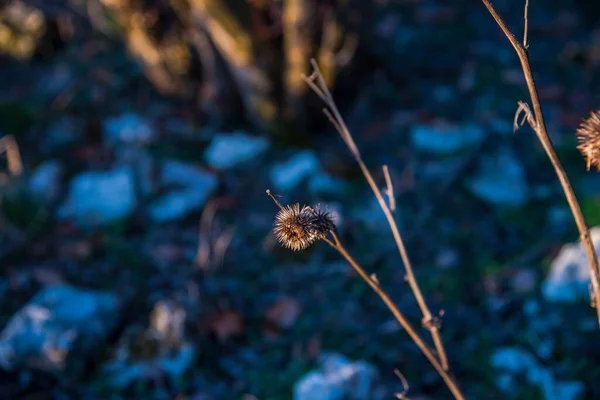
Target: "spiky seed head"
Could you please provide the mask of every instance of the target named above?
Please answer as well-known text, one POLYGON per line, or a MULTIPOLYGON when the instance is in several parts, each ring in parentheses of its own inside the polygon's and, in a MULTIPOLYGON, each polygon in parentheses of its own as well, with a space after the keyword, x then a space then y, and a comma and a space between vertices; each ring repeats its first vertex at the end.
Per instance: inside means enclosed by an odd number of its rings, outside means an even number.
POLYGON ((321 209, 319 205, 314 208, 310 208, 310 220, 315 237, 315 240, 320 240, 326 237, 328 233, 336 228, 333 218, 332 214, 329 212, 321 209))
POLYGON ((597 171, 600 171, 600 111, 591 112, 589 117, 583 120, 576 132, 577 138, 579 144, 577 148, 582 154, 585 159, 587 170, 590 170, 591 165, 595 166, 597 171))
POLYGON ((305 206, 301 208, 297 202, 296 204, 286 206, 277 213, 276 218, 274 232, 278 241, 285 247, 295 251, 303 250, 309 247, 317 239, 314 231, 312 222, 313 214, 310 208, 305 206))

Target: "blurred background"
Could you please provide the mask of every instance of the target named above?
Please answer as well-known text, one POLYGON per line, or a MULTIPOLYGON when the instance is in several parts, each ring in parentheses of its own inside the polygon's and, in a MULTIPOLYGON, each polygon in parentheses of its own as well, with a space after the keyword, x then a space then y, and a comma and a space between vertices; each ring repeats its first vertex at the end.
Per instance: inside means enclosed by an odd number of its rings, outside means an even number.
MULTIPOLYGON (((404 279, 404 270, 382 212, 345 145, 320 111, 323 105, 300 78, 314 56, 373 174, 384 188, 381 165, 388 164, 398 202, 397 217, 419 282, 433 313, 442 313, 442 334, 456 378, 470 399, 600 399, 600 333, 588 292, 589 271, 570 212, 555 175, 529 126, 512 133, 517 100, 529 101, 517 56, 480 1, 394 0, 4 0, 0 4, 0 399, 379 400, 404 390, 395 368, 407 378, 410 399, 451 399, 441 379, 369 287, 324 242, 300 253, 280 248, 271 231, 277 207, 264 193, 269 187, 283 203, 319 204, 333 213, 350 252, 379 280, 417 327, 422 316, 404 279)), ((577 152, 574 132, 583 117, 600 105, 600 4, 584 0, 532 2, 529 14, 530 54, 550 135, 570 176, 590 227, 600 225, 600 181, 577 152)), ((493 2, 518 37, 523 37, 523 2, 500 0, 493 2)), ((599 249, 600 229, 591 231, 599 249)))

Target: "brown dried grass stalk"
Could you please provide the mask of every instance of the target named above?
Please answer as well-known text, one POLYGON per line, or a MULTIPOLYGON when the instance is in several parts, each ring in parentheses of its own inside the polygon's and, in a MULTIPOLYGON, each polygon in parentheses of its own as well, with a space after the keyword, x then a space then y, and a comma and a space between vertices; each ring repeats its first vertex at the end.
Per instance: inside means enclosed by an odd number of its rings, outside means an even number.
MULTIPOLYGON (((528 0, 525 3, 524 22, 524 39, 522 45, 518 40, 495 9, 489 0, 482 1, 515 50, 520 61, 533 107, 533 113, 526 109, 526 119, 536 134, 553 166, 569 205, 579 232, 590 266, 591 278, 591 304, 596 308, 597 318, 600 325, 600 270, 593 243, 583 214, 568 177, 555 150, 547 131, 541 105, 536 87, 528 54, 529 43, 527 38, 528 22, 528 0)), ((518 110, 524 109, 522 103, 518 110)))
MULTIPOLYGON (((362 160, 361 154, 352 137, 340 113, 314 58, 311 62, 313 73, 308 77, 303 74, 303 78, 309 86, 325 103, 327 107, 323 110, 342 138, 354 157, 385 215, 391 230, 406 272, 406 279, 417 302, 423 316, 422 325, 430 331, 436 351, 431 353, 425 344, 383 291, 377 282, 369 277, 344 248, 336 234, 332 232, 335 240, 327 242, 342 254, 373 289, 382 299, 400 323, 423 352, 444 380, 456 399, 465 399, 454 379, 448 374, 449 366, 447 357, 440 333, 439 319, 433 316, 425 300, 417 281, 393 212, 387 205, 382 193, 370 172, 362 160)), ((388 196, 392 195, 388 187, 388 196)))

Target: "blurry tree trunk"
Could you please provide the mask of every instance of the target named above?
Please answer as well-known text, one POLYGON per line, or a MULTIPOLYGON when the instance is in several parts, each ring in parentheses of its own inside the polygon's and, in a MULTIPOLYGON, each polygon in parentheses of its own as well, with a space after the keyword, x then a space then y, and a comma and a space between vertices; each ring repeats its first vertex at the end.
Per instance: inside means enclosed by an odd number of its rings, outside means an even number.
POLYGON ((358 28, 369 11, 370 6, 369 1, 355 0, 340 1, 342 2, 337 6, 345 11, 345 21, 340 20, 338 13, 332 6, 325 9, 325 12, 322 18, 322 30, 320 43, 316 58, 326 83, 331 88, 335 81, 336 77, 340 70, 347 66, 353 58, 358 46, 359 38, 358 28))
POLYGON ((188 75, 192 61, 189 47, 185 40, 184 32, 181 26, 177 24, 164 22, 165 19, 175 19, 173 9, 162 7, 143 7, 139 2, 132 0, 100 0, 106 6, 121 28, 127 48, 143 69, 145 74, 159 92, 168 95, 173 95, 189 97, 193 94, 188 75))
POLYGON ((179 19, 183 25, 187 40, 195 51, 202 70, 202 78, 201 82, 196 90, 197 100, 207 123, 212 126, 221 126, 229 119, 236 119, 240 114, 240 108, 238 104, 234 88, 227 70, 225 61, 221 56, 199 18, 192 13, 189 2, 185 0, 172 0, 172 5, 176 12, 179 19))
POLYGON ((306 123, 305 106, 304 102, 308 87, 302 79, 302 74, 308 74, 310 68, 309 59, 314 53, 315 48, 314 33, 314 24, 316 16, 316 2, 311 0, 284 0, 283 5, 283 11, 282 16, 285 64, 284 77, 284 117, 300 130, 304 130, 306 123))
POLYGON ((197 29, 190 32, 190 40, 198 53, 202 55, 201 60, 203 74, 201 86, 199 90, 199 96, 200 106, 204 114, 208 119, 208 123, 214 126, 221 126, 227 119, 239 114, 234 90, 231 85, 226 72, 226 65, 211 40, 207 32, 203 29, 197 29))
POLYGON ((199 95, 202 110, 216 121, 234 117, 239 104, 250 122, 261 130, 286 134, 304 132, 309 125, 307 116, 313 111, 307 103, 307 88, 301 78, 302 73, 307 73, 310 58, 317 58, 329 87, 333 86, 337 74, 352 57, 356 48, 358 33, 352 28, 351 15, 360 15, 372 0, 99 0, 117 21, 128 49, 140 64, 148 78, 160 93, 187 98, 199 95), (195 64, 201 71, 200 78, 193 76, 195 64))
POLYGON ((223 0, 191 0, 192 12, 198 17, 210 35, 212 40, 226 61, 238 89, 248 117, 254 124, 263 129, 268 129, 278 116, 273 84, 271 79, 255 57, 254 41, 252 36, 227 8, 223 0))

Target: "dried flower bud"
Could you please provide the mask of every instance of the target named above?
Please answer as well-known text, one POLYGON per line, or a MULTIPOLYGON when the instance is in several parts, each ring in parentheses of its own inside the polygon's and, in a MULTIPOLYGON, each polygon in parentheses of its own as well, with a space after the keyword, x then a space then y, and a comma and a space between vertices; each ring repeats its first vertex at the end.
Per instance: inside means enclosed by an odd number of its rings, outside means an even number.
POLYGON ((578 143, 577 149, 582 153, 586 161, 587 170, 590 170, 591 165, 594 165, 599 172, 600 170, 600 112, 591 112, 589 117, 587 119, 583 120, 576 132, 578 143))
POLYGON ((317 238, 312 221, 314 214, 311 208, 306 206, 301 209, 299 203, 283 208, 277 213, 274 231, 278 241, 284 246, 295 251, 303 250, 309 247, 317 238))
POLYGON ((325 238, 330 231, 335 229, 335 224, 332 216, 329 212, 321 210, 319 206, 314 208, 310 208, 311 215, 310 220, 315 237, 315 240, 319 240, 325 238))

